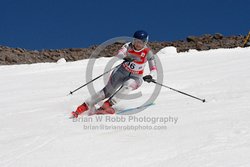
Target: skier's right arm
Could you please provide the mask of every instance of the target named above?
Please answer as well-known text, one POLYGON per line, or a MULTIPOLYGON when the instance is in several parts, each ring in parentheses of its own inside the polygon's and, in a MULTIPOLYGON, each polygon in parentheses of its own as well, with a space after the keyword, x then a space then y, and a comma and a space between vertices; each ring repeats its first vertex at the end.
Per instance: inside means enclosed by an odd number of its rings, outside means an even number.
POLYGON ((127 43, 123 45, 121 49, 120 49, 116 55, 116 57, 118 57, 120 59, 124 59, 127 55, 127 50, 129 43, 127 43))

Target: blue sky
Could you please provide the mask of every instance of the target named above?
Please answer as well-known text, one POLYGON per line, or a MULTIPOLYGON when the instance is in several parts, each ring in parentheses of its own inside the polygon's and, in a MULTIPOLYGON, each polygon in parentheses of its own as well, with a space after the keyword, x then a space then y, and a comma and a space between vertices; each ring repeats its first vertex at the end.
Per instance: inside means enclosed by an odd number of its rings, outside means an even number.
POLYGON ((101 43, 111 38, 121 36, 131 36, 136 30, 143 29, 150 33, 150 41, 171 41, 180 39, 184 39, 189 35, 199 35, 219 32, 225 35, 230 35, 247 34, 250 29, 250 0, 209 0, 205 1, 199 0, 136 0, 126 0, 122 1, 116 0, 42 0, 6 0, 0 2, 0 45, 36 50, 47 49, 76 48, 81 48, 101 43))

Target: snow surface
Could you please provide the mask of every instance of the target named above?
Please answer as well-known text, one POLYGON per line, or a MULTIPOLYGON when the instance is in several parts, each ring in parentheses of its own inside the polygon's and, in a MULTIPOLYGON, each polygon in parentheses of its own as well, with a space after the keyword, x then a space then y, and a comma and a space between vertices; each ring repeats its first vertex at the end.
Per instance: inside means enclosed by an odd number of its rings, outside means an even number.
MULTIPOLYGON (((82 89, 71 96, 65 96, 71 91, 85 83, 85 75, 87 60, 73 62, 33 64, 29 65, 22 65, 0 66, 0 167, 13 167, 68 166, 109 167, 113 166, 146 167, 158 167, 162 166, 175 167, 220 167, 246 167, 250 166, 250 53, 250 48, 222 49, 198 52, 193 50, 186 53, 176 53, 175 48, 169 47, 161 50, 158 55, 163 65, 164 75, 164 84, 207 100, 206 104, 163 87, 154 105, 135 115, 125 116, 115 115, 111 116, 91 117, 83 116, 81 121, 73 121, 68 119, 69 113, 73 110, 89 96, 87 88, 82 89), (163 128, 156 130, 139 130, 113 129, 118 126, 129 126, 136 127, 149 126, 163 128), (130 118, 145 119, 164 118, 167 122, 138 121, 129 121, 130 118), (102 130, 86 129, 86 127, 103 125, 114 128, 109 130, 102 130), (95 118, 104 118, 99 123, 95 118), (82 120, 90 118, 93 120, 82 120)), ((152 83, 144 83, 139 90, 144 95, 138 99, 121 102, 120 106, 137 106, 149 97, 154 87, 152 83)), ((111 58, 101 58, 96 61, 94 75, 97 76, 103 73, 106 64, 111 58)), ((103 81, 100 79, 94 82, 96 90, 103 88, 103 81)))

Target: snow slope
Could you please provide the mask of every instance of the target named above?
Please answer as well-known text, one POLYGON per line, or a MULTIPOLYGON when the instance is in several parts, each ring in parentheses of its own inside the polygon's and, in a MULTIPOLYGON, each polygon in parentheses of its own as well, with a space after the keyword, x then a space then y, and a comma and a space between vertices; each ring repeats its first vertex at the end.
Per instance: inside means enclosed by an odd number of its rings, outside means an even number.
MULTIPOLYGON (((108 167, 112 166, 149 167, 153 166, 186 167, 184 166, 199 167, 203 166, 210 167, 220 166, 233 167, 245 167, 250 166, 250 102, 250 48, 222 49, 198 52, 194 51, 176 54, 174 47, 162 49, 158 54, 163 65, 164 75, 164 84, 207 100, 206 104, 199 101, 164 88, 157 99, 156 104, 135 115, 135 118, 160 118, 168 119, 165 123, 159 122, 155 123, 148 121, 128 121, 132 116, 101 116, 104 120, 98 122, 95 116, 92 116, 93 120, 82 120, 76 122, 68 119, 68 114, 73 110, 89 96, 87 88, 83 88, 72 96, 65 96, 72 90, 85 83, 85 75, 87 60, 67 63, 51 63, 24 65, 0 66, 0 167, 9 167, 71 166, 108 167), (134 127, 148 126, 161 128, 157 130, 117 130, 113 129, 107 130, 85 129, 90 125, 97 126, 124 127, 130 125, 134 127), (117 120, 121 118, 126 121, 117 120), (110 121, 105 119, 114 119, 110 121)), ((143 95, 140 99, 121 102, 120 106, 136 106, 149 97, 153 89, 153 84, 144 83, 140 89, 143 95)), ((109 58, 102 58, 97 60, 94 73, 94 77, 102 73, 109 58)), ((101 89, 104 82, 100 79, 94 82, 96 89, 101 89)), ((85 116, 81 118, 90 118, 85 116)))

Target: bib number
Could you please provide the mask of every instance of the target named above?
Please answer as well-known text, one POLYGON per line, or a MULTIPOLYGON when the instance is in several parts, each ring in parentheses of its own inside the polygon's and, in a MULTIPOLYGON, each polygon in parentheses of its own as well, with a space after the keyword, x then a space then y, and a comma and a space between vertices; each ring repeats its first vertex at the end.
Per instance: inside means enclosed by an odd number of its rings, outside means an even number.
POLYGON ((133 70, 135 69, 136 64, 132 62, 128 62, 126 63, 129 68, 133 70))
POLYGON ((139 64, 132 62, 126 62, 127 67, 131 69, 132 70, 136 71, 140 71, 144 69, 145 64, 139 64))

